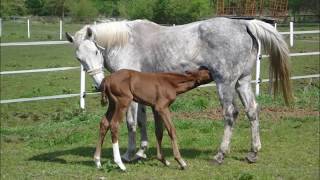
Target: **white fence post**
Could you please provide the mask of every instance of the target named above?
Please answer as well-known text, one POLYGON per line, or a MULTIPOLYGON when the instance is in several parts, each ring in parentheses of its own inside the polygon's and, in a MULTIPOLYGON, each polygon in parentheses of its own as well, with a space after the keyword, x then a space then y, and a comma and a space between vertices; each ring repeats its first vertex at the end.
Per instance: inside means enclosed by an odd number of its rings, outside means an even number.
POLYGON ((30 21, 31 20, 27 19, 27 34, 29 40, 30 38, 30 21))
POLYGON ((293 40, 294 36, 293 31, 293 22, 290 22, 290 46, 293 47, 293 40))
POLYGON ((256 62, 256 82, 255 82, 256 84, 255 93, 257 97, 259 95, 260 83, 261 79, 260 81, 260 61, 262 57, 261 54, 261 45, 259 39, 257 39, 258 43, 258 52, 256 62))
POLYGON ((58 39, 62 40, 62 29, 63 31, 62 26, 62 20, 60 18, 60 38, 58 39))
POLYGON ((2 18, 0 18, 0 38, 2 35, 2 18))
POLYGON ((81 65, 80 70, 80 107, 81 109, 85 109, 85 94, 86 96, 85 89, 85 73, 83 65, 81 65))

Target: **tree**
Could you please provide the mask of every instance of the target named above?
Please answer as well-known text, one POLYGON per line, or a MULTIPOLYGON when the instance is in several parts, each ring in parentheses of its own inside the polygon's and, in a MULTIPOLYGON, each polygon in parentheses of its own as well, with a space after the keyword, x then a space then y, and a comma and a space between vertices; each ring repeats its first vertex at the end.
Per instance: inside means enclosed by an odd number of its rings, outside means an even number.
POLYGON ((210 5, 210 1, 206 0, 157 0, 156 4, 154 7, 154 18, 153 20, 158 23, 167 24, 167 23, 172 24, 182 24, 191 22, 205 18, 211 16, 213 12, 210 5))
POLYGON ((132 0, 128 1, 122 0, 118 3, 118 11, 119 9, 120 16, 129 19, 147 19, 152 20, 153 16, 153 9, 155 4, 155 0, 147 0, 149 1, 143 0, 132 0))
POLYGON ((44 5, 44 2, 41 0, 26 0, 25 3, 26 8, 28 9, 28 13, 31 14, 35 15, 39 15, 40 11, 41 12, 44 5))
POLYGON ((3 17, 10 16, 14 16, 21 15, 19 16, 25 15, 27 11, 24 2, 24 0, 1 0, 0 7, 0 16, 3 17))
POLYGON ((97 17, 98 13, 97 9, 94 6, 93 2, 89 0, 80 0, 76 1, 73 1, 68 3, 68 8, 70 9, 70 13, 72 17, 79 21, 84 21, 91 20, 97 17))

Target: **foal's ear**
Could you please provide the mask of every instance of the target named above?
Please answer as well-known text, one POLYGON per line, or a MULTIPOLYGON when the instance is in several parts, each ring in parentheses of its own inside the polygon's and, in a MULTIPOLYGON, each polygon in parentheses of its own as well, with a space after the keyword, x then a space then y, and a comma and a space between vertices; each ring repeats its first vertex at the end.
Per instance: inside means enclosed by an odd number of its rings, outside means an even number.
POLYGON ((72 43, 74 42, 74 37, 67 32, 66 31, 65 35, 68 41, 72 43))

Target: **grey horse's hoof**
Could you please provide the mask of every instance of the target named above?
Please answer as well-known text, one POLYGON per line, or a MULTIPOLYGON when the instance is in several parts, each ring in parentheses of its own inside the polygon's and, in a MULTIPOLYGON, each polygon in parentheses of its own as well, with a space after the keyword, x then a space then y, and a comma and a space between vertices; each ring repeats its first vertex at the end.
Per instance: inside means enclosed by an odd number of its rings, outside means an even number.
POLYGON ((256 163, 258 159, 257 152, 249 152, 247 156, 246 157, 247 162, 250 163, 256 163))
POLYGON ((224 154, 220 152, 218 152, 214 157, 212 161, 212 164, 215 165, 221 165, 223 163, 224 159, 224 154))
POLYGON ((122 154, 121 159, 122 161, 127 163, 132 161, 133 158, 128 155, 130 154, 127 153, 123 155, 122 154))

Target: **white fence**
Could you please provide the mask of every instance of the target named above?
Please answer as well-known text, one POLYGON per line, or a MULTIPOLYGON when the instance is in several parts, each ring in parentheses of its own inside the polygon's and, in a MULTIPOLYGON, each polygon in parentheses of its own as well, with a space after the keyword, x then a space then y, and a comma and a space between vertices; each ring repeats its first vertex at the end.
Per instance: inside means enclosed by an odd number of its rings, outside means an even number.
MULTIPOLYGON (((39 69, 28 70, 12 71, 6 71, 0 72, 0 75, 4 75, 17 74, 26 73, 47 72, 62 71, 66 70, 79 69, 80 67, 80 94, 70 94, 50 96, 39 97, 25 98, 14 99, 4 100, 0 100, 0 104, 20 102, 36 101, 41 100, 56 99, 80 96, 80 108, 85 109, 85 95, 96 94, 98 93, 85 93, 85 72, 82 66, 78 67, 63 67, 59 68, 39 69)), ((64 44, 69 43, 66 41, 42 41, 38 42, 25 42, 5 43, 1 43, 0 46, 6 47, 9 46, 13 46, 36 45, 47 45, 60 44, 64 44)), ((256 75, 256 79, 251 82, 256 84, 256 95, 259 95, 259 91, 260 83, 269 82, 269 79, 265 79, 261 80, 260 77, 260 61, 262 57, 268 57, 265 55, 258 57, 257 62, 256 75)), ((293 30, 289 32, 281 32, 281 34, 302 34, 319 33, 319 30, 313 31, 298 31, 294 32, 293 30)), ((307 56, 320 55, 320 52, 310 52, 306 53, 291 53, 290 56, 307 56)), ((291 77, 291 79, 319 78, 320 74, 313 74, 315 75, 297 76, 291 77)), ((199 86, 201 87, 214 86, 214 84, 209 84, 207 85, 199 86)))

